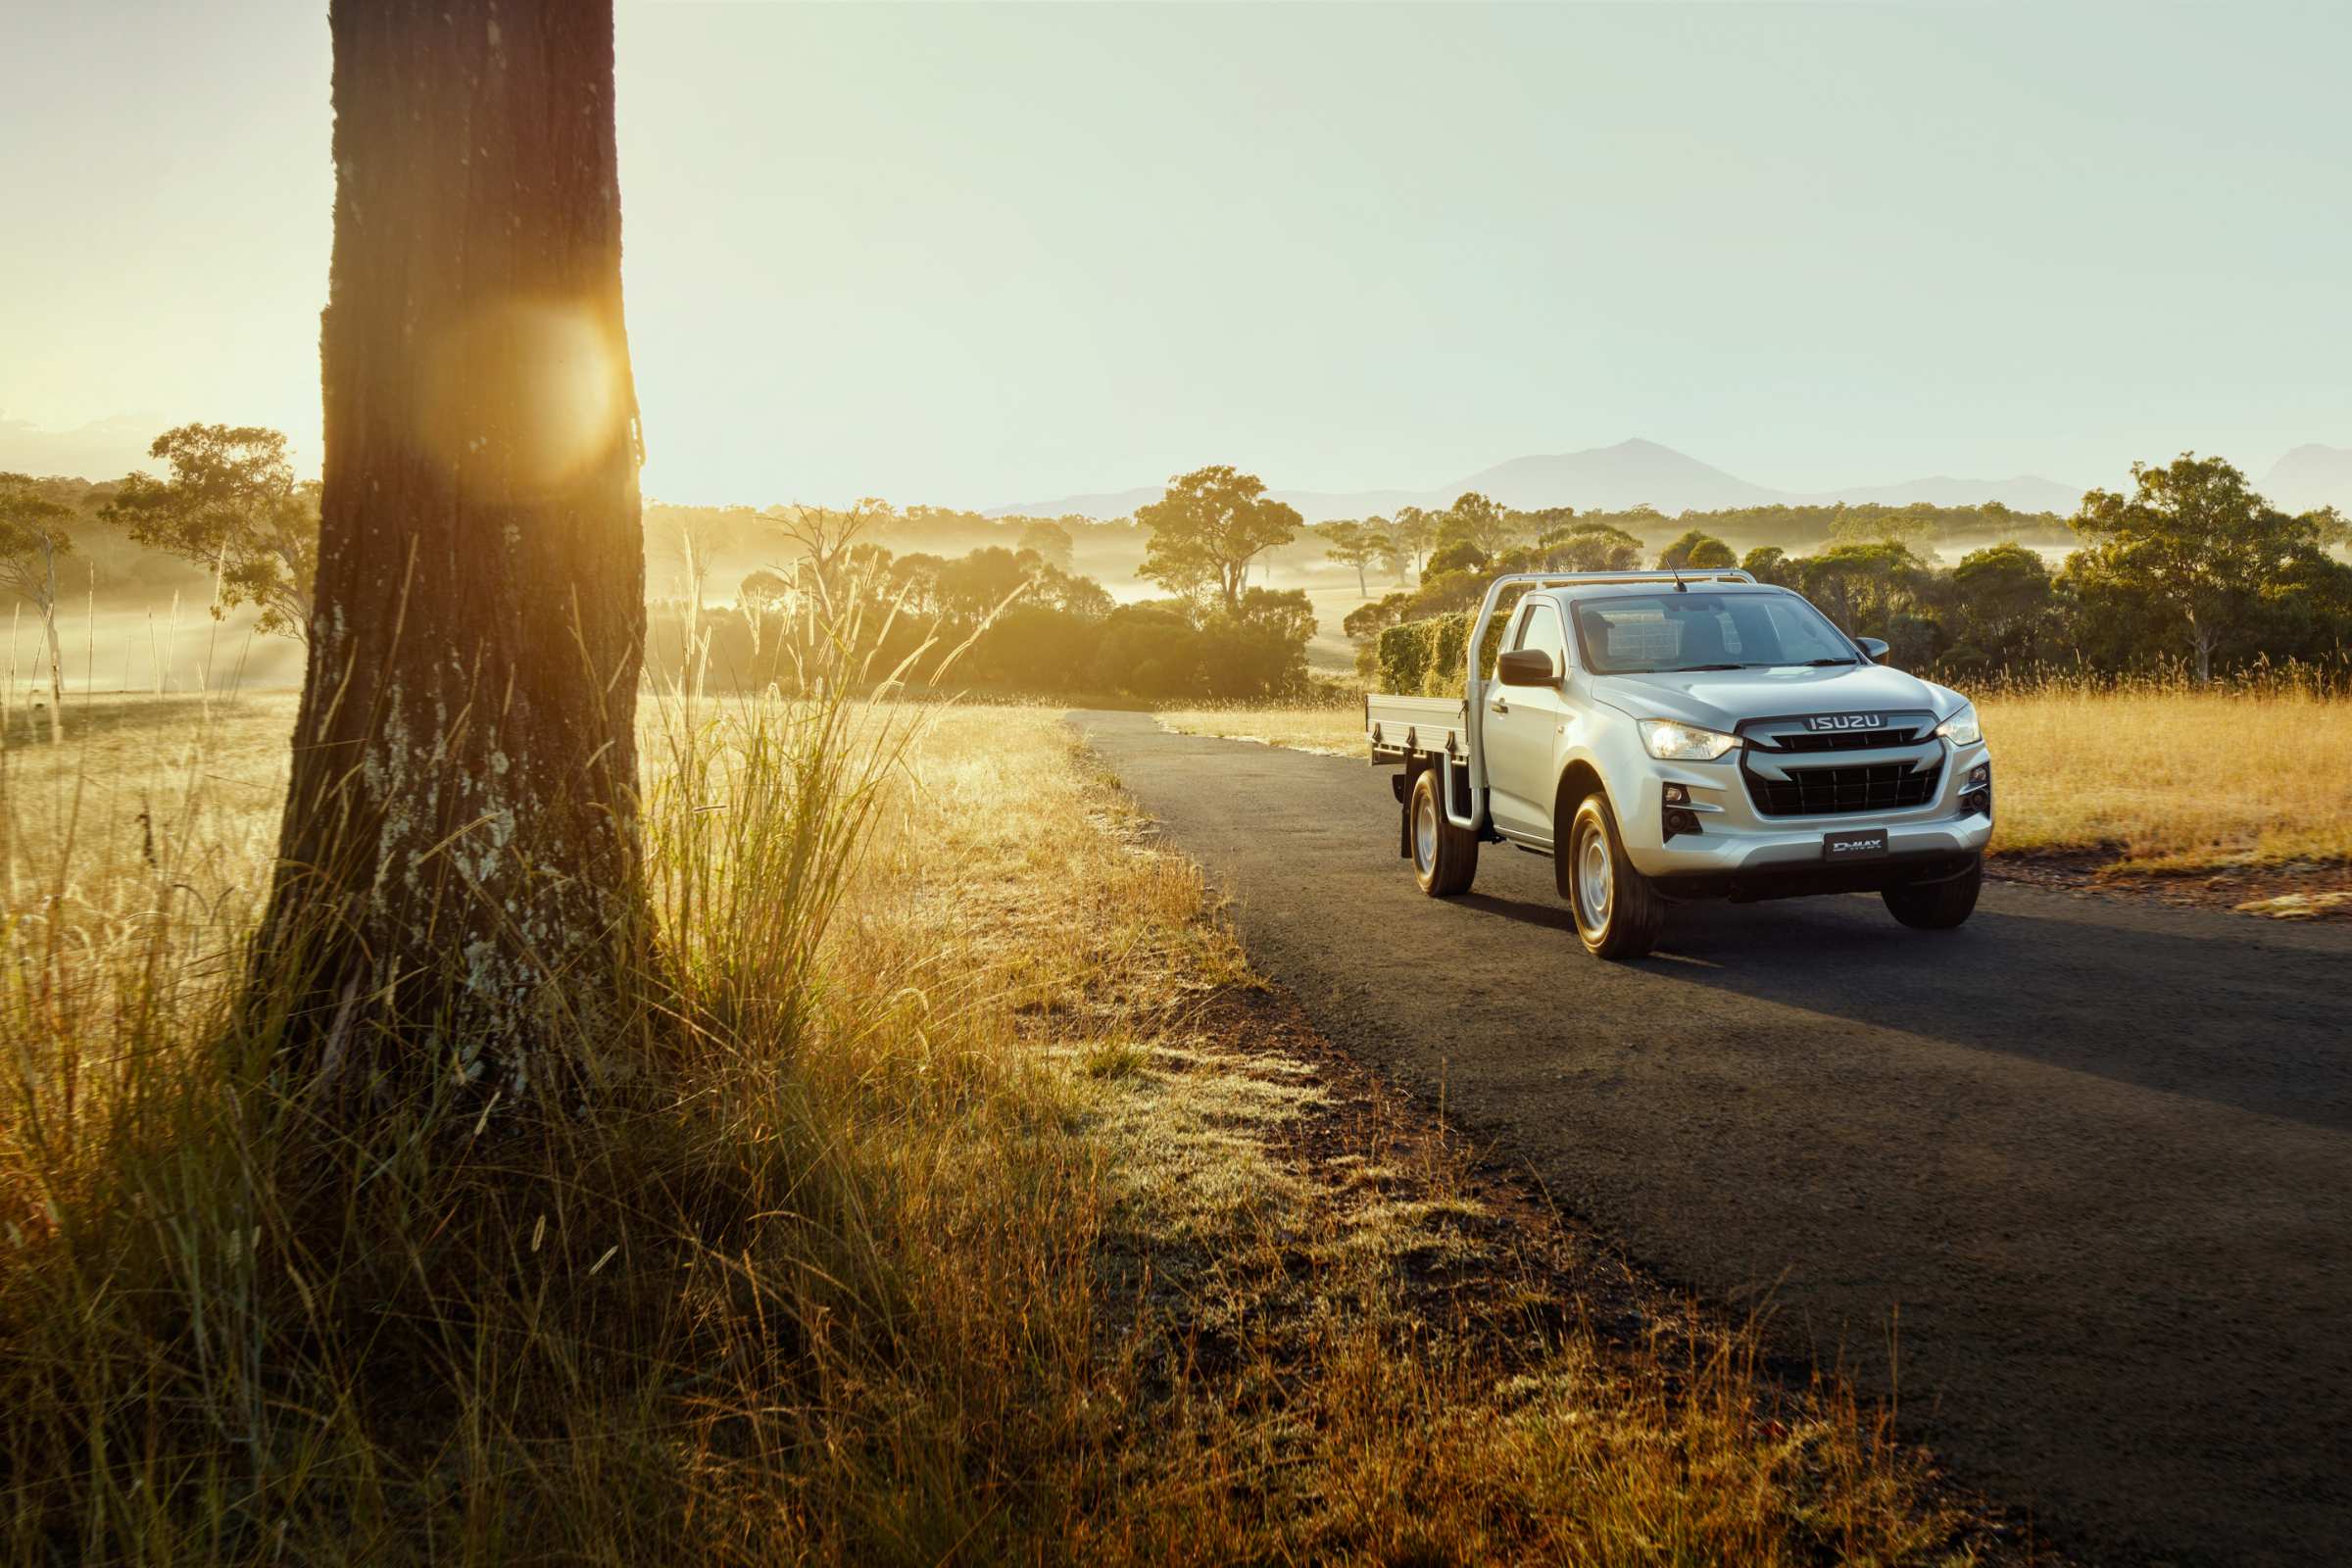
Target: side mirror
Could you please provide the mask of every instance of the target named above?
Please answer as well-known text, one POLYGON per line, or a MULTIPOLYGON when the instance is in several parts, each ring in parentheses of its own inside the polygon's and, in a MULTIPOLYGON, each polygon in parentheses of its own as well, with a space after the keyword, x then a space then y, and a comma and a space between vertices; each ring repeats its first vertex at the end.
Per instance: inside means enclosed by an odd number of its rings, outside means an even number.
POLYGON ((1523 649, 1500 653, 1496 664, 1496 677, 1501 684, 1508 686, 1537 687, 1554 684, 1560 677, 1549 653, 1537 649, 1523 649))
POLYGON ((1889 653, 1889 646, 1886 641, 1871 637, 1859 637, 1854 640, 1873 663, 1885 663, 1889 653))

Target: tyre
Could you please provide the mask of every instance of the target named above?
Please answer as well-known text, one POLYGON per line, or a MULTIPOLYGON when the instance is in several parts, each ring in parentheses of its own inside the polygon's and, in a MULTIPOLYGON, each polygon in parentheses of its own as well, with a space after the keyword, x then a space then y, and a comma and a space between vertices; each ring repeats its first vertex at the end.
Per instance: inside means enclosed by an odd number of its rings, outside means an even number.
POLYGON ((1579 803, 1571 822, 1566 859, 1559 865, 1559 877, 1574 911, 1578 933, 1587 951, 1599 957, 1618 960, 1649 954, 1663 928, 1667 902, 1652 883, 1635 868, 1627 857, 1605 796, 1596 791, 1579 803))
POLYGON ((1441 806, 1439 769, 1432 768, 1419 772, 1408 800, 1408 826, 1415 880, 1423 892, 1432 897, 1453 897, 1469 890, 1476 874, 1479 846, 1475 833, 1450 823, 1441 806))
POLYGON ((1979 855, 1962 874, 1948 879, 1884 889, 1882 896, 1889 911, 1903 925, 1919 930, 1950 930, 1967 921, 1978 901, 1983 879, 1983 859, 1979 855))

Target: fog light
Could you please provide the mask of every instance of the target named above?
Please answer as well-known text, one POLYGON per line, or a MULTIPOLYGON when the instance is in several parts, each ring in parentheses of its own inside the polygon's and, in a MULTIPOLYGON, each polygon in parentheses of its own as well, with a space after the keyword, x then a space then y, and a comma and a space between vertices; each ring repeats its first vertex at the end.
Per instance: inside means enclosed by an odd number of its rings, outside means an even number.
POLYGON ((1989 762, 1983 762, 1972 768, 1966 779, 1966 786, 1958 801, 1959 808, 1963 815, 1992 815, 1992 802, 1989 762))
POLYGON ((1663 786, 1665 803, 1670 806, 1684 806, 1690 803, 1688 786, 1678 783, 1667 783, 1663 786))
POLYGON ((1701 831, 1697 813, 1685 808, 1671 808, 1664 812, 1664 836, 1668 839, 1681 834, 1695 834, 1701 831))

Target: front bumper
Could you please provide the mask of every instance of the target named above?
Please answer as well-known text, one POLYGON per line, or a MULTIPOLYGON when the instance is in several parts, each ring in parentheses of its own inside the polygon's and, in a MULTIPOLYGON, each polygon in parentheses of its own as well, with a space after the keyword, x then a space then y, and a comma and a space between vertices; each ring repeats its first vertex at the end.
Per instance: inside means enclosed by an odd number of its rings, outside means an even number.
MULTIPOLYGON (((1946 753, 1932 797, 1915 808, 1769 816, 1759 813, 1740 769, 1738 750, 1714 763, 1665 762, 1647 759, 1632 788, 1611 791, 1628 856, 1638 870, 1662 884, 1661 892, 1687 897, 1765 898, 1814 892, 1865 891, 1961 873, 1983 853, 1991 835, 1989 793, 1963 806, 1971 774, 1989 760, 1984 743, 1959 748, 1938 740, 1946 753), (1831 865, 1824 857, 1825 834, 1882 828, 1888 835, 1886 856, 1848 865, 1831 865), (1698 831, 1666 834, 1666 790, 1668 784, 1682 785, 1698 831)), ((1845 753, 1838 760, 1864 761, 1870 753, 1845 753)))

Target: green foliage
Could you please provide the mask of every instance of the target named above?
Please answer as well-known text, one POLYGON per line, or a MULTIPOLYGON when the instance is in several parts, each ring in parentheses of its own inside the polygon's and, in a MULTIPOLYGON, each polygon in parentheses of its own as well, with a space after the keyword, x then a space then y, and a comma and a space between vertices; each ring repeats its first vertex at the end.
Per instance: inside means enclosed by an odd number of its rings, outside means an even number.
MULTIPOLYGON (((1678 521, 1725 539, 1796 546, 1819 540, 1868 543, 1891 538, 1919 546, 1977 539, 2057 544, 2072 538, 2065 518, 2050 513, 2019 513, 1995 501, 1977 506, 1943 507, 1921 502, 1899 507, 1874 503, 1766 506, 1683 513, 1678 521)), ((1638 509, 1634 512, 1595 514, 1632 531, 1659 531, 1668 520, 1651 509, 1638 509)))
POLYGON ((1401 557, 1408 558, 1415 573, 1421 572, 1423 559, 1436 543, 1439 529, 1439 517, 1416 505, 1398 508, 1388 525, 1388 534, 1401 557))
POLYGON ((1643 540, 1608 522, 1587 520, 1544 536, 1538 544, 1540 559, 1535 564, 1539 569, 1557 571, 1624 571, 1639 567, 1643 540))
POLYGON ((1915 503, 1898 509, 1876 506, 1840 508, 1831 521, 1829 536, 1832 541, 1842 543, 1897 542, 1911 545, 1934 538, 1941 529, 1940 510, 1927 503, 1915 503))
POLYGON ((1354 568, 1358 578, 1359 592, 1367 596, 1369 592, 1364 573, 1369 563, 1389 554, 1393 548, 1384 530, 1358 521, 1337 521, 1318 526, 1313 531, 1324 541, 1326 558, 1354 568))
POLYGON ((1480 570, 1488 564, 1492 556, 1468 539, 1454 539, 1438 546, 1429 557, 1424 571, 1425 581, 1451 573, 1480 570))
POLYGON ((1072 570, 1074 564, 1074 542, 1068 529, 1059 523, 1044 519, 1031 519, 1019 531, 1017 548, 1021 551, 1032 553, 1064 573, 1072 570))
POLYGON ((64 521, 73 514, 69 507, 45 495, 29 475, 0 471, 0 584, 46 615, 54 609, 56 596, 55 558, 73 554, 74 543, 64 521))
MULTIPOLYGON (((1475 612, 1463 611, 1395 625, 1381 632, 1377 644, 1376 671, 1381 690, 1402 695, 1460 696, 1466 673, 1466 648, 1475 612)), ((1499 608, 1481 648, 1481 669, 1491 673, 1510 614, 1499 608)))
POLYGON ((72 553, 74 546, 62 520, 72 514, 67 505, 46 495, 29 475, 0 472, 0 584, 34 609, 42 620, 50 678, 49 721, 52 743, 63 740, 63 657, 57 629, 58 582, 56 564, 58 557, 72 553))
MULTIPOLYGON (((2042 553, 2011 538, 1969 552, 1953 568, 1938 567, 1913 548, 1924 516, 2023 519, 2001 509, 1811 509, 1830 514, 1832 545, 1808 557, 1772 544, 1749 550, 1740 564, 1759 581, 1796 589, 1850 634, 1885 639, 1896 665, 1961 678, 2054 667, 2111 676, 2185 663, 2196 678, 2287 662, 2339 668, 2352 659, 2352 567, 2330 551, 2352 541, 2352 529, 2330 509, 2291 516, 2270 507, 2227 462, 2186 456, 2165 467, 2136 466, 2132 496, 2091 492, 2074 525, 2090 542, 2054 574, 2042 553)), ((1527 550, 1433 557, 1421 588, 1363 607, 1346 623, 1363 670, 1386 689, 1402 692, 1454 691, 1460 682, 1459 636, 1446 627, 1478 602, 1494 575, 1526 570, 1616 570, 1634 566, 1640 541, 1620 524, 1640 514, 1587 514, 1527 550)), ((1692 527, 1665 549, 1660 564, 1730 565, 1730 551, 1718 537, 1692 527)))
POLYGON ((1942 662, 1956 671, 1985 671, 2010 663, 2025 664, 2055 659, 2062 652, 2047 639, 2058 605, 2053 577, 2039 554, 2010 541, 1967 555, 1949 575, 1954 643, 1942 662))
POLYGON ((983 688, 1056 694, 1118 693, 1148 700, 1278 698, 1306 690, 1305 648, 1316 630, 1312 606, 1303 592, 1249 589, 1232 610, 1182 598, 1117 607, 1098 582, 1060 570, 1034 553, 990 546, 951 559, 921 554, 898 557, 810 517, 795 524, 821 547, 788 567, 761 568, 743 579, 736 615, 721 615, 690 627, 688 605, 657 605, 652 617, 648 662, 659 671, 690 647, 704 681, 718 687, 802 689, 814 630, 824 624, 859 626, 863 666, 876 675, 896 670, 913 687, 983 688))
POLYGON ((1759 582, 1770 583, 1782 586, 1794 586, 1795 575, 1788 565, 1788 558, 1786 550, 1776 546, 1763 546, 1751 550, 1741 559, 1740 566, 1759 582))
POLYGON ((1509 514, 1497 503, 1481 493, 1467 492, 1457 498, 1440 519, 1438 537, 1440 547, 1458 542, 1468 542, 1484 555, 1491 557, 1516 542, 1517 534, 1509 514))
POLYGON ((1311 607, 1303 591, 1250 589, 1233 613, 1216 609, 1203 613, 1187 601, 1161 601, 1117 607, 1103 622, 1101 641, 1089 666, 1094 687, 1152 701, 1206 696, 1220 701, 1292 696, 1307 689, 1304 649, 1316 626, 1311 607))
POLYGON ((1728 544, 1700 529, 1692 528, 1676 539, 1661 552, 1657 564, 1660 567, 1697 570, 1731 568, 1739 564, 1728 544))
POLYGON ((2201 682, 2211 678, 2214 656, 2239 642, 2245 629, 2264 620, 2265 601, 2317 584, 2326 598, 2328 547, 2352 538, 2332 508, 2292 516, 2272 507, 2248 486, 2242 473, 2224 460, 2183 454, 2168 466, 2133 465, 2134 492, 2129 496, 2100 490, 2088 493, 2072 524, 2091 544, 2069 564, 2069 577, 2078 592, 2138 600, 2168 613, 2201 682))
POLYGON ((1137 521, 1151 530, 1144 562, 1136 573, 1182 597, 1195 598, 1215 592, 1228 614, 1239 614, 1245 572, 1257 555, 1293 540, 1301 523, 1298 513, 1288 505, 1266 498, 1263 480, 1221 464, 1172 477, 1161 500, 1137 510, 1137 521))
POLYGON ((318 562, 319 485, 294 479, 283 433, 269 428, 188 424, 166 431, 152 443, 149 456, 167 463, 172 476, 161 482, 139 473, 127 475, 102 515, 128 525, 132 539, 214 570, 220 586, 212 610, 216 617, 242 601, 260 609, 260 629, 307 639, 318 562))
POLYGON ((1510 519, 1516 538, 1538 540, 1563 532, 1579 519, 1574 507, 1560 506, 1510 513, 1510 519))

